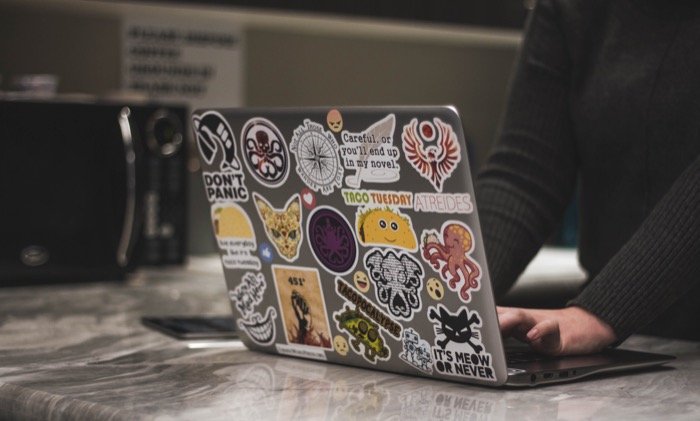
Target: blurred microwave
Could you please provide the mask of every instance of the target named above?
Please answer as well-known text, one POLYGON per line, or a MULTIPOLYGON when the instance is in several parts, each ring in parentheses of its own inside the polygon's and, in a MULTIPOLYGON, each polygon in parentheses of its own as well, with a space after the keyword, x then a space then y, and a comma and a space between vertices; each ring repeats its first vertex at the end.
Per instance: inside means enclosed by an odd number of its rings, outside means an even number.
POLYGON ((143 265, 180 264, 185 258, 187 161, 184 125, 187 111, 184 107, 138 104, 7 100, 0 103, 0 198, 0 285, 122 279, 133 268, 143 265))

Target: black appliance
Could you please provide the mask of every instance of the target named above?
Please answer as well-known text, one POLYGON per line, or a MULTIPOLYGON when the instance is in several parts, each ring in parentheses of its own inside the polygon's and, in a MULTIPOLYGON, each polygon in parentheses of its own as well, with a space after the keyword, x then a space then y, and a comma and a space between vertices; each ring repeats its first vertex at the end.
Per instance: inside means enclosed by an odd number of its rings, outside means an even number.
POLYGON ((88 103, 48 101, 0 100, 0 267, 0 285, 122 279, 131 270, 141 265, 180 264, 185 258, 187 161, 184 126, 187 111, 184 107, 147 104, 88 103))

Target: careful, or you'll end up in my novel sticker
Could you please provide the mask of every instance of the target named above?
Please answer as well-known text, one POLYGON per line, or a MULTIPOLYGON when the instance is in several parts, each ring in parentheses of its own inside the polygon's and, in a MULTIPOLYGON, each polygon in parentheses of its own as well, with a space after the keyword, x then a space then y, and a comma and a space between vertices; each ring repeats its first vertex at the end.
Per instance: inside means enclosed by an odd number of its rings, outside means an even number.
POLYGON ((364 131, 358 133, 343 131, 340 137, 344 143, 340 148, 341 159, 347 170, 355 170, 354 174, 346 177, 345 182, 349 187, 358 188, 363 181, 373 183, 391 183, 397 181, 400 177, 400 167, 398 161, 399 149, 393 145, 393 137, 396 120, 394 114, 390 115, 375 123, 364 131))

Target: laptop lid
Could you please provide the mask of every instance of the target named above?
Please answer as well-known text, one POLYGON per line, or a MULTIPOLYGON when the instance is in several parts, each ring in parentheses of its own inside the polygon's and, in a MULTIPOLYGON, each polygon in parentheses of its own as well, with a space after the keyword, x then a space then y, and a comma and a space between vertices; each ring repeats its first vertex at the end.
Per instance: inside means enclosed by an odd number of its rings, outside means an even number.
POLYGON ((243 342, 251 349, 393 372, 496 386, 506 382, 507 371, 474 199, 469 157, 458 112, 449 107, 321 107, 285 109, 224 109, 195 111, 193 118, 206 195, 211 206, 211 218, 224 269, 229 296, 243 342))

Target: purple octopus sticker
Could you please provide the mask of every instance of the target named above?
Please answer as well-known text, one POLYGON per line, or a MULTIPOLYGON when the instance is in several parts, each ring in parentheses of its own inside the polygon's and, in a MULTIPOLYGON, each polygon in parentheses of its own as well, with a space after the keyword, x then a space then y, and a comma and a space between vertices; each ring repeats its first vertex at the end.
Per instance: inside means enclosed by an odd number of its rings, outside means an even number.
POLYGON ((307 231, 310 246, 318 262, 329 271, 335 274, 342 275, 349 273, 355 266, 357 262, 358 252, 357 242, 350 224, 345 217, 330 207, 322 206, 315 209, 308 218, 307 231))

